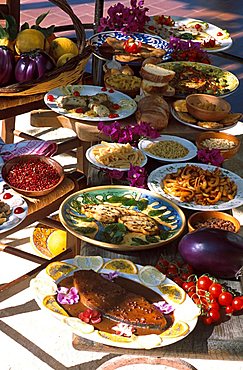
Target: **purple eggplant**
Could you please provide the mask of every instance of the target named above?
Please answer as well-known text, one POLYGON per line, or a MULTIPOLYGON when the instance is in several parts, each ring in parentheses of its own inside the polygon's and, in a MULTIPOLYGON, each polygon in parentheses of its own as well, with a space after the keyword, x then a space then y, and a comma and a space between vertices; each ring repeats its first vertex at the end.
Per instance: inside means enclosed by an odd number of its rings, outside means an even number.
POLYGON ((184 260, 192 266, 197 271, 201 273, 208 273, 214 276, 222 278, 234 278, 236 273, 243 265, 243 238, 238 234, 229 231, 218 229, 203 228, 187 234, 180 240, 178 247, 179 252, 184 260))
POLYGON ((38 79, 42 77, 46 72, 51 70, 55 67, 55 63, 49 55, 45 52, 41 50, 34 50, 36 51, 21 54, 20 58, 17 63, 15 69, 15 78, 17 82, 25 82, 38 79))
POLYGON ((14 77, 14 73, 15 61, 13 52, 11 50, 4 46, 0 46, 0 86, 2 86, 7 85, 13 81, 14 77))

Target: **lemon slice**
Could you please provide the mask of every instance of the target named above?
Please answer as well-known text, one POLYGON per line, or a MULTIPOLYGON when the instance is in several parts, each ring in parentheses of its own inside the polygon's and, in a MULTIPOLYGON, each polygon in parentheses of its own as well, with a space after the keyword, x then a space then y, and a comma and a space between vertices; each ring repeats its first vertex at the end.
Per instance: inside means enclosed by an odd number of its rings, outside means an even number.
POLYGON ((184 290, 178 286, 177 285, 169 284, 164 284, 166 285, 161 285, 158 287, 161 292, 167 296, 166 298, 170 301, 174 303, 180 304, 183 303, 186 297, 186 294, 184 290))
POLYGON ((160 337, 172 338, 176 338, 180 336, 182 336, 188 333, 189 332, 189 328, 188 324, 183 321, 177 321, 167 330, 161 334, 160 333, 160 337))
POLYGON ((151 335, 138 336, 136 342, 140 348, 149 349, 151 349, 157 347, 161 345, 162 340, 160 336, 155 334, 149 334, 151 335))
POLYGON ((43 305, 50 310, 55 313, 62 314, 60 315, 68 316, 67 312, 60 306, 59 305, 56 300, 54 296, 48 295, 50 296, 46 296, 43 300, 43 305))
POLYGON ((185 321, 191 321, 197 318, 201 313, 201 307, 200 307, 195 304, 191 304, 186 311, 182 304, 180 307, 179 305, 174 312, 174 317, 176 321, 184 320, 185 321))
POLYGON ((77 318, 73 317, 66 317, 68 318, 64 318, 63 322, 68 325, 71 329, 76 332, 80 332, 84 334, 89 334, 93 332, 94 330, 94 326, 86 323, 77 318))
POLYGON ((102 331, 98 331, 98 334, 103 338, 108 339, 115 342, 121 342, 126 343, 133 342, 136 338, 137 337, 133 334, 129 337, 120 336, 116 334, 112 334, 107 332, 102 331))
POLYGON ((53 280, 57 280, 63 276, 64 276, 77 269, 77 267, 73 265, 63 262, 56 261, 51 263, 46 267, 46 271, 49 276, 53 278, 53 280))
POLYGON ((156 268, 152 266, 145 266, 139 271, 138 276, 140 280, 144 285, 153 286, 157 286, 161 284, 166 278, 167 277, 163 274, 156 268))
POLYGON ((85 270, 92 270, 97 272, 103 265, 103 258, 99 256, 81 256, 77 255, 74 259, 74 264, 78 266, 80 269, 85 270))
POLYGON ((107 269, 114 270, 125 273, 130 274, 136 274, 137 272, 137 268, 135 264, 132 261, 124 259, 112 259, 114 260, 110 260, 103 265, 103 269, 107 269))

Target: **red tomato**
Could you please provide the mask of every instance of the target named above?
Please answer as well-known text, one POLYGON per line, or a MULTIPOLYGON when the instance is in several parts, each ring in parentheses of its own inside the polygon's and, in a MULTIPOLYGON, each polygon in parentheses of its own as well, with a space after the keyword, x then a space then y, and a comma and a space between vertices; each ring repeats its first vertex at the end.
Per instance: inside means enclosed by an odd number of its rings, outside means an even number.
POLYGON ((230 306, 226 306, 225 311, 226 315, 231 315, 234 311, 233 307, 229 305, 230 306))
POLYGON ((222 285, 218 283, 214 283, 209 287, 209 291, 214 298, 217 298, 222 292, 222 285))
POLYGON ((54 102, 55 100, 54 96, 50 94, 47 96, 47 100, 51 102, 54 102))
POLYGON ((183 282, 182 288, 187 292, 196 292, 196 287, 194 283, 195 282, 185 282, 184 284, 183 282))
POLYGON ((77 96, 81 96, 80 95, 79 91, 75 91, 74 90, 73 95, 77 97, 77 96))
POLYGON ((13 197, 14 196, 10 193, 6 193, 3 195, 3 199, 9 199, 13 197))
POLYGON ((107 88, 106 87, 102 87, 101 90, 102 91, 107 91, 107 88))
POLYGON ((182 286, 183 282, 183 281, 180 277, 177 277, 173 278, 173 281, 180 286, 182 286))
POLYGON ((122 107, 118 104, 113 104, 113 109, 116 110, 120 109, 122 107))
POLYGON ((20 214, 24 212, 24 209, 21 207, 16 207, 14 211, 15 214, 20 214))
POLYGON ((107 90, 110 92, 108 93, 114 93, 114 90, 112 89, 107 90))
POLYGON ((115 118, 119 117, 119 114, 114 113, 110 113, 108 117, 111 118, 115 118))
POLYGON ((213 282, 208 276, 205 275, 200 277, 199 278, 197 282, 197 287, 200 289, 209 291, 208 290, 210 286, 211 286, 213 282))
POLYGON ((219 311, 215 309, 211 309, 208 314, 210 318, 211 318, 213 322, 219 321, 220 317, 220 313, 219 311))
POLYGON ((84 112, 83 108, 78 108, 74 111, 77 113, 84 113, 84 112))
POLYGON ((211 325, 213 321, 211 317, 209 316, 204 316, 203 315, 202 320, 205 325, 211 325))
POLYGON ((227 292, 223 292, 219 295, 218 300, 219 304, 222 306, 227 306, 231 305, 231 304, 233 300, 233 295, 231 293, 227 292))
POLYGON ((232 305, 233 311, 238 311, 242 309, 243 309, 243 299, 242 301, 241 297, 235 297, 234 299, 233 297, 232 305))

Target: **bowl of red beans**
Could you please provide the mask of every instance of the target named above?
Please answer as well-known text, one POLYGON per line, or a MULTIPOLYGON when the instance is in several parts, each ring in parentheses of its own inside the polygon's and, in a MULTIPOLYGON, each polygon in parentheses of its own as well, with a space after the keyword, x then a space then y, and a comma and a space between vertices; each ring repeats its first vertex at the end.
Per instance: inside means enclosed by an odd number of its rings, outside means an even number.
POLYGON ((57 161, 52 158, 38 155, 23 155, 12 158, 5 163, 2 169, 2 178, 12 189, 21 194, 26 196, 35 197, 43 196, 54 190, 64 179, 64 172, 62 166, 57 161))
POLYGON ((203 212, 198 212, 194 213, 189 217, 188 222, 188 228, 189 232, 191 232, 197 230, 201 228, 215 228, 233 232, 237 233, 240 229, 240 222, 233 216, 227 213, 218 211, 201 211, 203 212))

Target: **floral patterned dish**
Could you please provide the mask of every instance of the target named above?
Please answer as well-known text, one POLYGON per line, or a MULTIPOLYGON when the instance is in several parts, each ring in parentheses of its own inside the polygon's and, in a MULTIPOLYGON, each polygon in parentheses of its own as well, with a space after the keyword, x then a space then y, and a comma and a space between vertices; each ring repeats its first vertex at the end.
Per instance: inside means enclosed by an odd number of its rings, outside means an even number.
MULTIPOLYGON (((161 183, 165 176, 174 172, 183 167, 185 167, 185 163, 176 163, 174 164, 166 165, 158 168, 151 172, 148 178, 148 186, 150 190, 155 192, 163 196, 181 207, 194 210, 203 210, 207 211, 212 210, 227 210, 241 206, 243 203, 243 179, 239 176, 234 173, 223 168, 220 168, 223 176, 229 177, 229 179, 234 181, 237 186, 237 191, 236 195, 233 199, 226 202, 219 202, 214 205, 203 205, 197 204, 193 202, 181 202, 180 199, 172 195, 166 194, 162 188, 161 183)), ((213 171, 219 167, 211 165, 195 163, 187 163, 190 165, 197 166, 201 168, 206 170, 213 171)))
MULTIPOLYGON (((104 248, 120 250, 140 250, 158 247, 170 242, 179 236, 183 231, 185 224, 185 217, 182 211, 174 204, 159 195, 153 194, 148 190, 125 186, 111 186, 94 187, 82 190, 68 197, 62 204, 60 208, 60 220, 66 229, 79 238, 89 243, 100 246, 104 248), (81 213, 81 207, 91 205, 118 207, 118 213, 120 209, 134 215, 141 217, 147 215, 152 222, 155 222, 158 228, 154 234, 146 234, 136 231, 131 231, 118 220, 108 221, 100 217, 93 218, 81 213)), ((106 215, 109 210, 101 210, 99 214, 106 215)))

